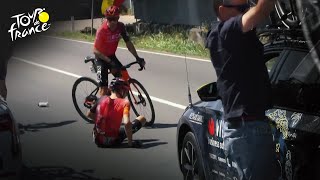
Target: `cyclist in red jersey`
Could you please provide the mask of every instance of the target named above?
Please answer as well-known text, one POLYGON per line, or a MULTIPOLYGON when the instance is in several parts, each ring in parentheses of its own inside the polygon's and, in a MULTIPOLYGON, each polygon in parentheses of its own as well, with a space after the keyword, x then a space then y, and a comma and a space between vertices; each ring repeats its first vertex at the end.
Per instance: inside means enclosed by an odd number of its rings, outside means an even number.
POLYGON ((105 95, 109 92, 107 87, 108 85, 108 69, 110 69, 114 77, 121 77, 121 73, 120 69, 123 65, 120 62, 115 55, 121 36, 125 42, 128 49, 133 55, 139 63, 140 65, 144 67, 145 63, 144 59, 139 57, 133 44, 130 39, 123 23, 122 22, 118 22, 120 14, 120 9, 116 6, 111 6, 106 10, 105 14, 106 20, 98 30, 96 34, 93 51, 97 59, 96 63, 97 67, 97 77, 100 87, 100 96, 105 95))
POLYGON ((111 96, 102 96, 94 106, 90 110, 87 115, 90 118, 95 119, 95 125, 93 133, 95 142, 99 147, 107 147, 115 145, 120 145, 125 138, 128 138, 128 147, 135 147, 139 146, 138 141, 132 141, 132 134, 138 131, 145 124, 146 120, 143 116, 137 117, 131 124, 130 117, 130 104, 128 100, 124 98, 128 95, 129 87, 126 81, 119 78, 115 78, 110 82, 111 96), (125 125, 121 125, 123 119, 125 125))

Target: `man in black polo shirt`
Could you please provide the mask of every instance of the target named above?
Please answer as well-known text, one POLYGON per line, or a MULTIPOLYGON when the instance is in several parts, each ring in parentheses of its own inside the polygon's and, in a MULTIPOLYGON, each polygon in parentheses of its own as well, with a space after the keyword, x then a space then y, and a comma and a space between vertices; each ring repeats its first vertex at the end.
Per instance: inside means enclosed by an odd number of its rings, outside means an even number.
POLYGON ((276 179, 276 171, 275 148, 269 124, 265 116, 265 111, 271 106, 271 91, 268 73, 263 58, 263 46, 256 35, 255 27, 267 17, 273 9, 275 0, 259 0, 256 6, 250 9, 247 0, 214 0, 214 9, 220 21, 208 34, 206 45, 210 50, 211 60, 216 71, 218 79, 217 84, 218 92, 221 97, 224 109, 224 118, 223 137, 227 159, 236 163, 238 172, 241 179, 269 180, 276 179))

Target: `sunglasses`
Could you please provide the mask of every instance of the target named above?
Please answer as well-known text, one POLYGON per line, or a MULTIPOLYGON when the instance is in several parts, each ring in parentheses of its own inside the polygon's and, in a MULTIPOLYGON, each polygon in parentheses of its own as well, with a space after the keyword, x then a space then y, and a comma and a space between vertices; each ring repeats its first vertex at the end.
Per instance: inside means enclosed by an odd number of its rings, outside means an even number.
POLYGON ((108 17, 107 19, 109 22, 114 21, 118 21, 120 19, 117 17, 108 17))
POLYGON ((222 5, 225 7, 232 8, 236 8, 239 12, 243 13, 247 11, 250 7, 250 5, 248 4, 242 4, 240 5, 222 5))

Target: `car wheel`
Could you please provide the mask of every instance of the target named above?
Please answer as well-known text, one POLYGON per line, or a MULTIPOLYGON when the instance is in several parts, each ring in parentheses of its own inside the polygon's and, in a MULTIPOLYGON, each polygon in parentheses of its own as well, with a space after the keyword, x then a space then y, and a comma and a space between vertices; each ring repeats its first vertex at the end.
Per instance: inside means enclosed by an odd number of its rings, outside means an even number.
POLYGON ((185 180, 203 180, 205 179, 204 175, 204 171, 201 154, 199 147, 197 145, 195 137, 193 133, 192 132, 188 132, 185 136, 183 142, 182 147, 180 151, 180 164, 183 175, 185 180))

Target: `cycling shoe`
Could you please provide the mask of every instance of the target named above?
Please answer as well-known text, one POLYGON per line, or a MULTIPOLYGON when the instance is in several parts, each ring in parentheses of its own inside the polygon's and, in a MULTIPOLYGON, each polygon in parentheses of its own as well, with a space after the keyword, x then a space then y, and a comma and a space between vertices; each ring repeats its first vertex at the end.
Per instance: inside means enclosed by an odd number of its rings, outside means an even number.
POLYGON ((97 97, 93 95, 88 95, 90 96, 86 97, 84 104, 84 106, 90 109, 90 108, 94 106, 95 102, 97 101, 97 97))

